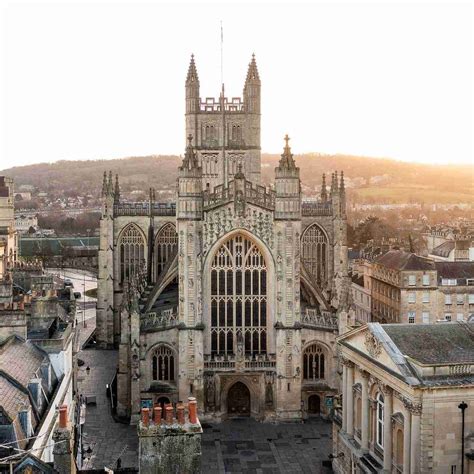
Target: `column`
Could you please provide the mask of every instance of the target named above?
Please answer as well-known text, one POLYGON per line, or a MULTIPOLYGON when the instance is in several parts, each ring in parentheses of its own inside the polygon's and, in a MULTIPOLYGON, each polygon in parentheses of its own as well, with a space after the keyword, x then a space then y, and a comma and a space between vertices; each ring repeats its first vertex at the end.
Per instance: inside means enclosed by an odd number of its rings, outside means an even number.
POLYGON ((420 471, 420 451, 421 439, 420 435, 421 413, 421 404, 417 404, 413 403, 411 406, 411 443, 410 466, 410 474, 418 474, 420 471))
POLYGON ((393 435, 392 424, 392 389, 386 385, 383 390, 384 400, 384 433, 383 431, 384 439, 384 462, 383 464, 384 472, 391 473, 392 469, 392 439, 393 435))
POLYGON ((361 449, 368 452, 369 446, 369 404, 368 383, 369 373, 365 371, 361 371, 361 407, 362 411, 361 416, 361 449))
POLYGON ((354 364, 348 361, 347 366, 347 384, 346 388, 347 396, 347 402, 346 406, 347 410, 347 418, 346 422, 347 428, 347 432, 350 437, 353 437, 354 431, 354 396, 353 392, 354 376, 354 364))
POLYGON ((410 471, 410 461, 411 439, 411 414, 409 410, 405 408, 404 419, 404 428, 403 459, 403 473, 408 474, 410 471))
POLYGON ((347 430, 347 377, 347 368, 343 360, 343 378, 342 385, 343 407, 342 422, 342 429, 345 433, 347 430))

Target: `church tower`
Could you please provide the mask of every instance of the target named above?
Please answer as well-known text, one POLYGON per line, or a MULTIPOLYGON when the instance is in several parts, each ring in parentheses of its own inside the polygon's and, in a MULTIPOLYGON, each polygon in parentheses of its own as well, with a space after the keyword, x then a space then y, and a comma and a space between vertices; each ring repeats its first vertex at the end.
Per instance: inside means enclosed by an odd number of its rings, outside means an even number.
POLYGON ((186 135, 193 135, 199 165, 202 169, 202 178, 203 188, 209 187, 211 192, 215 186, 225 183, 224 174, 224 155, 227 161, 227 176, 229 182, 241 167, 246 178, 255 183, 260 184, 261 149, 260 144, 260 110, 261 84, 254 54, 249 65, 243 93, 243 98, 235 97, 230 98, 223 96, 224 90, 219 98, 200 98, 200 85, 194 56, 191 57, 186 80, 186 135))

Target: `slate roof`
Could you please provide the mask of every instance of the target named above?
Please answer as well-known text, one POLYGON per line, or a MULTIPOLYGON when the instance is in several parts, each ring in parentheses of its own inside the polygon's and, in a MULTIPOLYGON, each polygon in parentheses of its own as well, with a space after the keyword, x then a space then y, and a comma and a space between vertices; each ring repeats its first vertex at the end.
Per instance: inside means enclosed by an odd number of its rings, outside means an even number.
POLYGON ((17 409, 22 406, 29 406, 29 396, 21 390, 0 374, 0 405, 11 420, 15 419, 19 410, 17 409))
POLYGON ((447 241, 443 243, 434 248, 433 249, 431 253, 434 255, 445 258, 448 258, 450 253, 455 247, 455 242, 453 241, 447 241))
POLYGON ((440 324, 421 325, 405 324, 395 324, 383 325, 384 330, 400 351, 403 354, 423 364, 429 365, 436 364, 463 364, 474 363, 474 323, 444 323, 440 324))
POLYGON ((459 279, 474 278, 474 262, 458 262, 435 262, 435 266, 438 273, 439 278, 459 279))
POLYGON ((375 263, 385 266, 385 267, 397 270, 411 270, 416 271, 431 270, 435 270, 434 262, 426 258, 401 250, 390 250, 375 260, 375 263))
POLYGON ((39 369, 42 363, 48 356, 29 341, 23 341, 16 337, 11 337, 4 342, 0 347, 0 371, 4 372, 26 388, 28 383, 35 375, 39 369))

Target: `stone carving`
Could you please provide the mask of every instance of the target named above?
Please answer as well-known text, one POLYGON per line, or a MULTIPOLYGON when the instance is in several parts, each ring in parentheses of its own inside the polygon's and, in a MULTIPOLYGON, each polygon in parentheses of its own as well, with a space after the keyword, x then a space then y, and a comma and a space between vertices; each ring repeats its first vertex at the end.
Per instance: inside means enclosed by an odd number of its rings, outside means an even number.
POLYGON ((382 347, 380 341, 374 336, 370 330, 367 330, 365 334, 365 345, 367 349, 370 356, 376 359, 381 353, 382 351, 382 347))
POLYGON ((421 415, 422 409, 422 403, 410 400, 411 399, 404 398, 403 401, 405 407, 414 415, 421 415))
POLYGON ((232 213, 231 209, 227 207, 227 210, 224 209, 211 211, 205 214, 205 221, 203 225, 203 252, 206 253, 214 242, 232 229, 237 228, 243 228, 248 230, 256 235, 268 244, 269 248, 273 248, 273 226, 270 214, 248 209, 244 209, 236 213, 232 213))

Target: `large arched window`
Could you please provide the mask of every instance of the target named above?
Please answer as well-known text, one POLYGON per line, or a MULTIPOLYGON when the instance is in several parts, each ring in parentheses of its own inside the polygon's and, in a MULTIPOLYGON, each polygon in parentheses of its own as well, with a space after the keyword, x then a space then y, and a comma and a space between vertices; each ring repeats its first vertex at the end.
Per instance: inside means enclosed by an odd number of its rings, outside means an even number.
POLYGON ((119 239, 120 265, 120 279, 121 283, 131 275, 135 274, 145 265, 145 248, 146 244, 143 235, 139 229, 135 224, 129 224, 123 231, 119 239))
POLYGON ((152 381, 175 381, 175 358, 173 350, 165 345, 162 345, 155 349, 152 356, 152 381))
POLYGON ((155 273, 155 282, 156 282, 164 267, 170 258, 172 258, 176 252, 178 247, 178 237, 175 226, 170 223, 166 223, 158 232, 155 241, 154 263, 155 273))
POLYGON ((323 348, 318 344, 315 343, 307 347, 304 352, 303 357, 303 379, 310 381, 318 381, 325 378, 325 356, 323 348))
POLYGON ((383 449, 384 443, 384 399, 383 394, 379 392, 376 398, 376 443, 379 447, 383 449))
POLYGON ((213 258, 211 266, 211 353, 225 355, 241 352, 248 354, 259 354, 266 353, 267 347, 266 337, 267 317, 267 269, 264 257, 258 247, 250 240, 242 235, 238 234, 224 243, 217 251, 213 258))
POLYGON ((302 244, 301 248, 302 254, 302 261, 306 268, 313 276, 319 284, 323 284, 327 282, 328 274, 327 264, 328 262, 328 241, 326 235, 320 227, 316 224, 311 224, 304 232, 302 236, 302 244))

